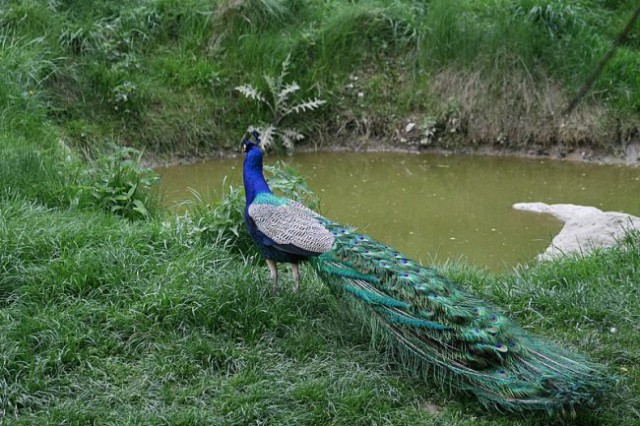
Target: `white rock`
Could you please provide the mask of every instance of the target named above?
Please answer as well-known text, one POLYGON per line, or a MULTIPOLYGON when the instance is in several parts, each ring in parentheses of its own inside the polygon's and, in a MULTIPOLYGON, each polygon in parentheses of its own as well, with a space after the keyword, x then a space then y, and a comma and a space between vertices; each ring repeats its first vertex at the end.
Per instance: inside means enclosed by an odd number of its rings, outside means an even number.
POLYGON ((415 128, 416 124, 412 122, 411 122, 407 124, 405 128, 405 132, 408 133, 412 131, 415 128))
POLYGON ((625 234, 629 229, 640 229, 640 218, 628 214, 617 212, 604 212, 594 207, 568 204, 556 204, 550 205, 538 202, 536 203, 517 203, 513 205, 514 209, 525 211, 550 214, 565 223, 559 234, 554 237, 550 246, 537 258, 544 260, 555 258, 564 254, 579 253, 585 254, 596 248, 614 246, 625 234))

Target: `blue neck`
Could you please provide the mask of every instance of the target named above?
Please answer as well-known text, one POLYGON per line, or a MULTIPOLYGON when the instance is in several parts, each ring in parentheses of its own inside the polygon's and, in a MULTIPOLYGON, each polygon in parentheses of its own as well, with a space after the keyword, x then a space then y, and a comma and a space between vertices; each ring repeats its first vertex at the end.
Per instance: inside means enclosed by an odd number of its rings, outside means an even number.
POLYGON ((243 166, 243 177, 246 199, 246 206, 248 207, 254 200, 257 194, 266 192, 271 194, 271 191, 266 182, 263 173, 263 166, 262 162, 263 154, 261 150, 257 147, 253 147, 247 152, 243 166))

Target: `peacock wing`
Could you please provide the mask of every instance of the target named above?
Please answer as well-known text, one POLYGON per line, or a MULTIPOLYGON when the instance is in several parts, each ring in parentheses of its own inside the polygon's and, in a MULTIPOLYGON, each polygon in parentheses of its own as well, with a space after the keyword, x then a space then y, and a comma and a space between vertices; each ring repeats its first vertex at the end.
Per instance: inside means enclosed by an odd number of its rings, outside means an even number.
POLYGON ((285 251, 302 254, 315 255, 328 252, 332 248, 334 241, 334 236, 317 220, 318 214, 299 203, 272 195, 264 200, 259 197, 249 206, 248 211, 249 215, 260 232, 273 241, 277 247, 285 251))

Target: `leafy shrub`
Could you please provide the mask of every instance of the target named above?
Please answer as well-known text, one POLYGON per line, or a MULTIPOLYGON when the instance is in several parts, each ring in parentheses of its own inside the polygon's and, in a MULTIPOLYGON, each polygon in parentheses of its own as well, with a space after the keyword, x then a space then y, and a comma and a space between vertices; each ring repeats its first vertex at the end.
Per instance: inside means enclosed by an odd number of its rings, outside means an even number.
POLYGON ((308 185, 305 177, 301 175, 292 167, 281 161, 277 161, 273 166, 265 166, 265 169, 270 176, 267 179, 270 187, 275 193, 302 203, 312 209, 317 210, 319 207, 319 199, 311 190, 308 185))
POLYGON ((188 214, 185 219, 188 223, 192 233, 199 234, 203 242, 219 244, 232 252, 248 254, 255 252, 251 239, 244 225, 244 189, 237 187, 229 186, 227 191, 223 195, 222 199, 212 206, 200 204, 193 207, 191 218, 188 214))
POLYGON ((120 216, 133 220, 151 218, 156 202, 150 191, 151 186, 158 181, 158 176, 151 170, 140 167, 140 152, 132 148, 116 147, 113 154, 103 155, 93 162, 92 166, 85 170, 80 179, 79 203, 94 206, 120 216))

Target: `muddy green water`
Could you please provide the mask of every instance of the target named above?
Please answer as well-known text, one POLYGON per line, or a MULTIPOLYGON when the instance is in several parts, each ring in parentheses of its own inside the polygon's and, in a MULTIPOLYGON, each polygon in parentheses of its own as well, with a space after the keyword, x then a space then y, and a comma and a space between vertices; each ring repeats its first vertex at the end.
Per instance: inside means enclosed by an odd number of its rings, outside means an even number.
MULTIPOLYGON (((569 203, 594 206, 606 211, 615 210, 640 216, 640 169, 622 166, 583 164, 504 157, 445 156, 386 153, 318 153, 282 158, 307 178, 310 186, 321 198, 321 212, 329 218, 354 227, 424 263, 442 263, 450 259, 461 260, 499 273, 517 264, 531 261, 546 248, 563 224, 550 216, 512 210, 513 203, 522 202, 569 203)), ((192 191, 196 191, 206 200, 215 199, 222 191, 224 177, 228 176, 226 184, 242 185, 242 157, 233 159, 217 160, 185 166, 175 166, 157 169, 161 177, 160 188, 166 203, 171 206, 195 198, 192 191)), ((267 156, 264 163, 271 164, 280 158, 267 156)))

